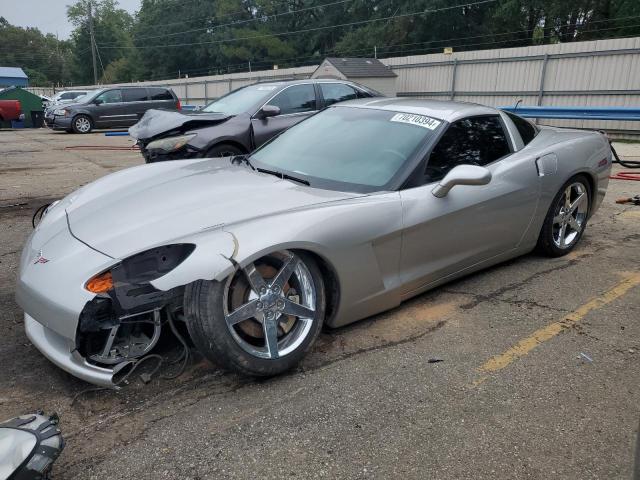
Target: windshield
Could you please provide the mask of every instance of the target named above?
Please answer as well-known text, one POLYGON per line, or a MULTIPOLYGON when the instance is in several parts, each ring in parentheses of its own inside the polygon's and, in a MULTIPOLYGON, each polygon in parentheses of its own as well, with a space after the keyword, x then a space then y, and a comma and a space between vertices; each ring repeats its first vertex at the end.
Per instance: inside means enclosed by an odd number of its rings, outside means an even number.
POLYGON ((229 115, 235 115, 246 112, 253 113, 248 111, 257 104, 268 99, 279 86, 271 84, 256 84, 236 90, 222 97, 203 108, 202 111, 212 113, 223 113, 229 115))
POLYGON ((340 190, 366 192, 385 190, 409 162, 418 148, 426 141, 433 139, 436 132, 443 122, 426 116, 371 109, 348 107, 331 107, 291 128, 253 154, 250 158, 257 168, 288 174, 308 181, 312 186, 340 190))

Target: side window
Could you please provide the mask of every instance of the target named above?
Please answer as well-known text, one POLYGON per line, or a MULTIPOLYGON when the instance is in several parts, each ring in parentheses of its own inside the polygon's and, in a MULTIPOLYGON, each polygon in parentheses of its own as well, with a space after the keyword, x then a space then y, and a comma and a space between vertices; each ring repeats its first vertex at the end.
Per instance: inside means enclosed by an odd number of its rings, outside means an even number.
POLYGON ((358 98, 358 95, 355 89, 347 85, 339 83, 321 83, 320 86, 325 102, 325 106, 329 106, 335 103, 358 98))
POLYGON ((298 113, 316 110, 316 99, 314 87, 310 84, 305 84, 301 85, 295 85, 287 88, 273 98, 268 104, 279 107, 282 114, 298 113))
POLYGON ((106 104, 114 103, 118 103, 122 102, 122 96, 120 90, 109 90, 99 95, 96 99, 101 101, 106 104))
POLYGON ((454 167, 463 164, 469 164, 483 166, 493 162, 510 153, 509 147, 505 132, 498 116, 485 116, 462 119, 452 123, 432 151, 428 161, 425 173, 426 183, 440 180, 454 167))
POLYGON ((150 100, 154 100, 158 101, 163 100, 173 100, 173 96, 171 94, 168 90, 164 88, 154 87, 149 87, 147 88, 150 100))
POLYGON ((531 142, 538 132, 537 128, 530 122, 523 118, 509 112, 504 112, 515 125, 523 141, 524 145, 526 145, 531 142))
POLYGON ((147 100, 147 92, 146 88, 124 88, 122 93, 124 102, 138 102, 147 100))
POLYGON ((68 93, 63 93, 60 97, 61 101, 62 100, 74 99, 76 96, 76 94, 72 92, 66 92, 68 93))

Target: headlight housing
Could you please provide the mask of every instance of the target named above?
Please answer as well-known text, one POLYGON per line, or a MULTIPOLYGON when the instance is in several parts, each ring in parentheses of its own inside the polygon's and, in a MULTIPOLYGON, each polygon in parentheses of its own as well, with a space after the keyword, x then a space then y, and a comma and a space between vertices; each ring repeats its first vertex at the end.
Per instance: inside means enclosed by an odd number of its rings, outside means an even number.
POLYGON ((139 253, 127 258, 109 270, 96 275, 87 281, 85 288, 94 293, 105 293, 115 288, 121 287, 126 288, 143 285, 168 273, 182 263, 195 249, 195 244, 172 244, 158 247, 139 253))
POLYGON ((68 110, 64 109, 55 109, 53 113, 54 115, 59 116, 65 116, 68 114, 68 110))
POLYGON ((191 140, 197 136, 197 134, 188 134, 179 136, 165 138, 157 140, 151 142, 146 146, 147 150, 158 150, 167 153, 174 152, 184 147, 191 140))

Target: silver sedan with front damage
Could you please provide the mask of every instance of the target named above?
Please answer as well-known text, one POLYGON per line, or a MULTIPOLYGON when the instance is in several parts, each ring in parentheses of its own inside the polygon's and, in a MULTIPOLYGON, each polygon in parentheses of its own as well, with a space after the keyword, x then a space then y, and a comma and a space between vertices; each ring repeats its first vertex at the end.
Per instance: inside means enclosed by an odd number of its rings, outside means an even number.
POLYGON ((25 311, 25 328, 33 344, 56 365, 89 382, 107 386, 152 351, 163 334, 184 328, 202 355, 228 369, 255 376, 274 375, 296 366, 312 345, 322 326, 339 327, 396 306, 406 299, 458 277, 536 249, 550 256, 565 255, 581 240, 588 220, 604 199, 611 165, 611 149, 601 133, 537 126, 517 116, 480 105, 408 99, 368 99, 333 106, 296 125, 249 156, 166 162, 123 170, 85 186, 49 208, 23 249, 16 298, 25 311))

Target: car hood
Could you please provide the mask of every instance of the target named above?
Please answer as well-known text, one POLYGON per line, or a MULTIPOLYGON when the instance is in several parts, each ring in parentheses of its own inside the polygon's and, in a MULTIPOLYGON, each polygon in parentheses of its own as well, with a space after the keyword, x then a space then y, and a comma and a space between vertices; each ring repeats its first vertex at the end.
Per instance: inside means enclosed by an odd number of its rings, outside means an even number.
POLYGON ((233 116, 220 113, 195 112, 185 113, 171 111, 151 109, 146 112, 138 123, 129 128, 129 133, 133 138, 144 141, 151 139, 161 134, 176 130, 186 131, 195 128, 222 123, 233 116))
POLYGON ((170 243, 180 238, 255 218, 281 213, 289 210, 361 196, 357 194, 316 189, 252 170, 245 166, 231 165, 228 158, 163 162, 135 167, 112 174, 84 187, 68 197, 64 203, 71 232, 78 239, 100 252, 115 258, 122 258, 157 245, 170 243))

